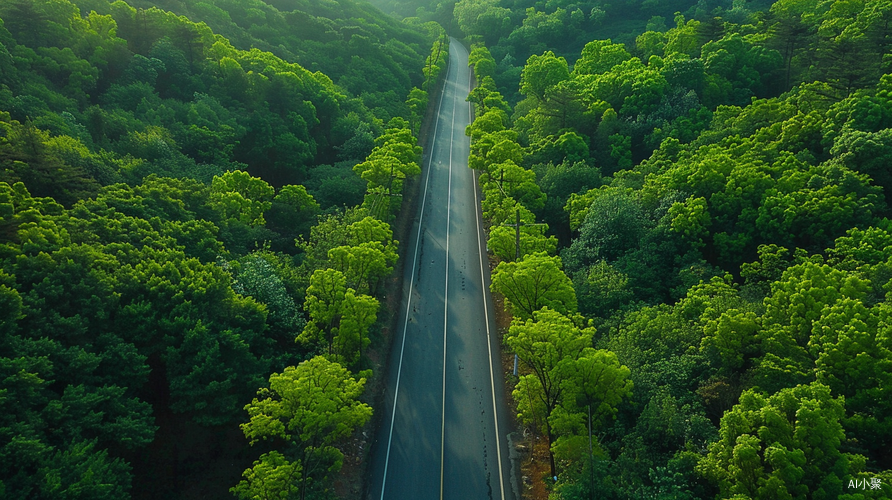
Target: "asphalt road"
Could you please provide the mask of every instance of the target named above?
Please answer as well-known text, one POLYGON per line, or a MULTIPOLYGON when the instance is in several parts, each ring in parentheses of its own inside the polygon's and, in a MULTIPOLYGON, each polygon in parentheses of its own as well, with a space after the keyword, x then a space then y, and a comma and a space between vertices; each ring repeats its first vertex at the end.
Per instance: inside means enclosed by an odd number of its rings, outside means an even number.
POLYGON ((470 143, 464 132, 470 120, 470 104, 465 100, 471 87, 467 49, 453 38, 450 45, 448 72, 431 143, 426 147, 421 184, 421 201, 406 251, 403 299, 389 367, 384 407, 375 409, 383 416, 371 454, 371 474, 368 499, 433 500, 515 499, 514 482, 509 454, 508 419, 489 288, 489 271, 485 257, 485 240, 482 234, 477 189, 473 173, 467 166, 470 143))

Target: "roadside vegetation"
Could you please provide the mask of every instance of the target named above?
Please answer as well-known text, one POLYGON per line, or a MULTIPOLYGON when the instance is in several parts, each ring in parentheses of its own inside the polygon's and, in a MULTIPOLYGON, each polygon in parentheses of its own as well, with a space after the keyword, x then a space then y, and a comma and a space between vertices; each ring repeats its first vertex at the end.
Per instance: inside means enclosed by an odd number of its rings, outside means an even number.
POLYGON ((419 173, 418 129, 429 100, 427 90, 445 66, 448 40, 436 24, 405 24, 382 15, 369 5, 242 2, 129 4, 119 1, 18 0, 0 3, 0 417, 0 496, 7 498, 333 498, 333 482, 344 462, 343 443, 373 415, 363 391, 374 366, 365 354, 382 343, 380 298, 398 257, 391 224, 400 213, 403 183, 419 173), (294 30, 309 23, 316 31, 294 30))
POLYGON ((673 17, 655 16, 639 26, 632 18, 612 40, 591 26, 621 10, 643 14, 662 3, 600 5, 532 3, 523 10, 509 2, 461 2, 454 4, 454 20, 474 44, 470 62, 479 83, 469 98, 476 106, 470 165, 478 170, 494 259, 492 289, 504 296, 514 320, 503 336, 506 348, 519 356, 522 368, 513 393, 521 424, 543 436, 551 460, 532 481, 544 483, 547 497, 558 499, 801 498, 887 498, 892 492, 890 373, 892 362, 892 224, 889 220, 889 169, 892 80, 888 64, 890 4, 878 0, 859 3, 780 1, 758 10, 747 4, 679 6, 673 17))
POLYGON ((469 97, 475 108, 469 164, 479 173, 494 269, 491 289, 503 296, 513 320, 504 333, 505 349, 521 359, 520 375, 510 380, 519 423, 546 443, 534 490, 552 499, 864 499, 892 497, 892 224, 889 220, 892 183, 892 4, 885 0, 535 2, 522 0, 376 1, 387 16, 363 1, 11 0, 0 2, 0 492, 3 498, 334 498, 334 480, 345 463, 345 441, 374 415, 364 390, 375 368, 367 353, 382 342, 384 289, 399 254, 391 223, 400 222, 404 186, 420 172, 417 137, 448 53, 448 33, 467 40, 477 84, 469 97))

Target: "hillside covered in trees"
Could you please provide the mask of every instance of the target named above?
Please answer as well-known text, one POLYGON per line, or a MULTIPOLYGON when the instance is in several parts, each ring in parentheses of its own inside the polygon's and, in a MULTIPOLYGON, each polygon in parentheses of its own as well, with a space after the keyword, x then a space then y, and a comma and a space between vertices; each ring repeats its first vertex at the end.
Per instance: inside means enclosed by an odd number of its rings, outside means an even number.
POLYGON ((399 212, 403 182, 420 172, 416 133, 429 99, 426 90, 446 65, 442 29, 434 24, 407 24, 388 18, 364 2, 204 2, 166 3, 47 0, 0 1, 0 437, 0 498, 329 498, 343 460, 342 441, 371 417, 372 407, 359 400, 371 371, 366 349, 380 343, 382 282, 392 271, 398 253, 390 224, 399 212))
POLYGON ((536 2, 519 0, 376 1, 383 10, 407 18, 396 22, 361 1, 203 1, 9 0, 0 3, 0 495, 6 498, 331 498, 333 477, 343 464, 342 441, 374 412, 361 398, 371 367, 365 353, 380 340, 382 285, 398 256, 391 223, 399 214, 402 183, 419 172, 416 138, 432 84, 445 64, 444 30, 466 36, 478 85, 469 97, 476 111, 469 164, 479 172, 494 268, 492 283, 514 317, 503 344, 522 361, 520 376, 510 380, 520 424, 541 435, 547 460, 530 490, 555 499, 863 499, 892 497, 892 197, 892 3, 882 0, 536 2))
MULTIPOLYGON (((531 3, 523 10, 511 2, 461 2, 454 5, 454 19, 475 45, 470 58, 479 84, 469 98, 476 106, 470 165, 479 171, 484 213, 490 224, 489 248, 498 261, 491 287, 503 296, 514 319, 504 338, 507 349, 521 357, 521 377, 511 380, 520 421, 543 437, 550 462, 532 480, 543 499, 660 499, 889 498, 892 493, 892 377, 892 244, 890 155, 892 151, 891 3, 879 0, 861 2, 781 0, 758 11, 751 3, 681 5, 673 16, 657 16, 638 26, 633 15, 614 39, 591 36, 571 55, 567 50, 591 29, 573 31, 573 16, 590 23, 594 13, 569 2, 531 3), (521 219, 520 248, 515 248, 515 218, 521 219), (523 65, 510 62, 525 51, 523 65)), ((600 4, 606 19, 619 7, 644 12, 673 2, 600 4)))

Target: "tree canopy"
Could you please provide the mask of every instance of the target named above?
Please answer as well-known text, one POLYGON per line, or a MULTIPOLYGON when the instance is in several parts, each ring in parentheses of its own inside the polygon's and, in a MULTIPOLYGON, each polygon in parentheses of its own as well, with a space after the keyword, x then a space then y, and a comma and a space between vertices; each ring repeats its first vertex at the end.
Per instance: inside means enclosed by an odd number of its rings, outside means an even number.
MULTIPOLYGON (((587 4, 501 2, 489 9, 506 8, 500 28, 464 17, 459 25, 474 41, 471 64, 483 70, 470 97, 477 116, 466 132, 472 140, 469 165, 479 172, 483 213, 490 223, 489 250, 495 263, 491 290, 502 295, 515 323, 505 335, 507 347, 524 361, 513 383, 514 401, 528 432, 540 432, 553 458, 546 484, 554 498, 886 498, 891 462, 882 450, 890 441, 888 312, 890 301, 890 215, 886 136, 890 127, 887 6, 885 2, 781 2, 744 4, 631 2, 587 4), (578 350, 556 356, 572 329, 591 332, 578 350), (538 352, 520 340, 530 328, 540 333, 538 352), (580 369, 594 383, 573 382, 580 369)), ((547 475, 534 465, 526 474, 547 475)))

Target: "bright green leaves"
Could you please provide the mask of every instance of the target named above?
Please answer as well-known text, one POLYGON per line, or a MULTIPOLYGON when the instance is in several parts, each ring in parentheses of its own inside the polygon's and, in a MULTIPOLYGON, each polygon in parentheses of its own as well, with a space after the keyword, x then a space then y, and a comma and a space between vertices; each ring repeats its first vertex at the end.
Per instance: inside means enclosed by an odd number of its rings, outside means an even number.
POLYGON ((378 280, 392 273, 392 266, 397 259, 396 241, 392 239, 392 232, 388 224, 371 217, 366 217, 346 227, 346 245, 331 248, 328 252, 329 265, 345 274, 350 285, 358 290, 374 290, 378 280))
POLYGON ((745 392, 737 405, 722 418, 719 441, 712 445, 708 456, 702 459, 698 467, 701 472, 718 485, 723 496, 741 495, 750 498, 794 498, 810 494, 825 498, 836 498, 844 492, 843 484, 863 463, 863 457, 840 452, 839 447, 846 437, 841 422, 845 412, 842 400, 833 397, 828 386, 813 384, 782 390, 768 397, 752 391, 745 392))
MULTIPOLYGON (((539 210, 544 206, 546 197, 536 183, 536 176, 533 171, 522 168, 509 159, 501 163, 492 164, 487 168, 488 172, 480 175, 480 184, 487 200, 486 205, 490 204, 494 201, 509 198, 517 201, 530 210, 539 210)), ((490 152, 490 157, 497 157, 499 153, 499 145, 495 145, 490 152)), ((485 215, 492 219, 492 214, 484 207, 485 215)))
POLYGON ((562 397, 562 403, 551 415, 553 429, 560 435, 553 445, 556 457, 566 460, 579 460, 589 452, 587 448, 584 453, 577 449, 574 453, 572 442, 582 442, 590 427, 599 428, 604 422, 614 418, 618 405, 630 395, 634 385, 630 378, 630 369, 619 362, 616 355, 609 351, 586 348, 575 361, 566 363, 562 368, 568 372, 564 387, 565 392, 562 397))
POLYGON ((495 76, 496 66, 496 62, 488 49, 484 45, 479 45, 473 47, 469 55, 469 66, 473 68, 475 77, 480 81, 487 77, 491 78, 495 76))
MULTIPOLYGON (((485 102, 495 88, 483 77, 471 98, 479 118, 467 131, 473 142, 469 165, 478 170, 485 195, 484 215, 492 220, 489 248, 501 262, 493 275, 493 290, 502 292, 516 319, 533 321, 546 300, 527 300, 525 292, 544 282, 546 262, 527 270, 522 264, 548 255, 528 255, 513 263, 515 209, 525 224, 545 219, 565 247, 560 254, 581 312, 599 326, 594 345, 612 350, 635 384, 634 405, 622 409, 613 435, 601 434, 612 450, 585 464, 584 416, 565 398, 546 422, 548 382, 526 372, 516 381, 515 398, 525 421, 557 432, 552 449, 568 462, 554 492, 584 499, 591 488, 603 496, 704 498, 716 495, 695 474, 696 449, 708 449, 722 415, 721 458, 710 475, 722 498, 832 498, 862 495, 842 487, 866 459, 838 454, 839 448, 866 456, 868 473, 887 468, 884 451, 890 444, 890 358, 888 297, 892 296, 892 244, 883 193, 888 184, 890 86, 881 54, 888 53, 890 10, 884 2, 818 2, 781 0, 763 23, 740 5, 716 18, 678 14, 668 31, 661 17, 652 18, 635 51, 607 40, 589 42, 565 75, 557 46, 548 42, 548 21, 562 17, 558 4, 528 10, 523 25, 492 52, 532 55, 520 74, 524 99, 507 114, 485 102), (551 189, 547 184, 549 172, 578 160, 577 189, 551 189), (546 205, 511 191, 524 184, 527 167, 536 174, 546 205), (585 184, 584 168, 612 175, 601 183, 585 184), (571 231, 549 215, 558 199, 571 231)), ((521 230, 521 255, 542 249, 532 227, 521 230)), ((497 64, 495 83, 512 74, 509 58, 497 64)), ((571 23, 563 23, 564 35, 570 39, 571 23)))
POLYGON ((502 262, 494 270, 491 289, 505 296, 513 314, 522 319, 532 318, 534 313, 543 307, 548 307, 562 314, 571 314, 576 312, 577 305, 576 296, 571 281, 561 269, 561 261, 559 257, 549 257, 546 253, 529 254, 518 262, 502 262))
MULTIPOLYGON (((754 251, 761 244, 772 243, 789 247, 816 244, 827 244, 851 227, 868 224, 881 209, 882 203, 877 188, 870 185, 869 179, 839 164, 809 165, 790 153, 776 151, 777 146, 760 139, 731 140, 726 146, 705 145, 691 151, 660 173, 648 175, 640 195, 649 206, 675 189, 691 194, 689 199, 670 211, 672 229, 680 234, 696 248, 715 246, 721 262, 739 262, 741 256, 754 251)), ((754 116, 738 117, 745 121, 757 120, 754 116)))
POLYGON ((262 179, 250 176, 246 171, 232 171, 219 176, 215 176, 211 186, 211 192, 209 198, 209 205, 220 213, 224 219, 235 219, 249 225, 265 225, 264 212, 270 208, 275 194, 274 189, 262 179))
POLYGON ((230 490, 238 499, 248 500, 260 499, 265 500, 288 500, 299 491, 298 484, 301 478, 302 467, 300 462, 291 462, 283 455, 275 450, 262 455, 254 464, 252 468, 245 470, 243 474, 243 480, 230 490))
POLYGON ((504 32, 509 26, 511 10, 499 6, 498 0, 460 0, 455 4, 454 13, 455 20, 462 31, 468 35, 479 35, 487 39, 496 39, 499 34, 504 32))
POLYGON ((747 371, 753 378, 753 385, 764 391, 776 391, 794 384, 821 383, 829 387, 835 397, 845 396, 847 415, 842 421, 848 432, 864 442, 863 450, 873 452, 888 442, 891 434, 886 417, 892 355, 886 332, 889 307, 884 303, 876 303, 879 287, 866 278, 887 280, 886 266, 876 252, 885 246, 882 229, 874 228, 866 231, 851 231, 850 236, 838 239, 838 247, 830 252, 836 267, 825 264, 817 257, 806 259, 801 251, 796 257, 797 264, 791 265, 779 276, 781 267, 791 264, 783 249, 762 248, 762 262, 746 267, 747 280, 758 286, 765 286, 758 281, 773 281, 770 292, 764 300, 764 313, 758 317, 752 313, 733 309, 706 323, 701 350, 711 358, 719 357, 723 370, 747 371))
POLYGON ((297 341, 326 353, 330 359, 354 368, 361 362, 363 349, 369 345, 369 328, 376 322, 379 303, 370 293, 377 291, 381 278, 389 274, 398 256, 393 233, 388 224, 367 215, 366 209, 353 209, 339 215, 328 216, 312 229, 310 241, 300 243, 307 255, 302 270, 310 274, 304 307, 309 316, 307 324, 298 337, 297 341))
POLYGON ((712 358, 718 358, 718 364, 727 374, 744 368, 745 363, 755 357, 757 345, 757 334, 761 328, 759 320, 753 312, 742 312, 738 310, 725 311, 716 319, 709 321, 704 327, 704 335, 701 344, 701 352, 712 358))
POLYGON ((552 51, 547 51, 541 56, 533 55, 528 59, 521 76, 520 90, 523 94, 540 100, 544 99, 547 91, 559 83, 566 80, 570 77, 567 61, 562 57, 557 57, 552 51))
POLYGON ((824 306, 845 298, 850 299, 862 299, 869 290, 869 283, 857 276, 815 262, 806 262, 787 269, 782 279, 772 285, 772 295, 765 299, 766 311, 765 316, 770 323, 789 332, 790 338, 804 347, 813 332, 813 322, 821 317, 824 306))
MULTIPOLYGON (((570 319, 556 311, 546 307, 535 312, 532 319, 524 321, 515 319, 504 341, 532 372, 520 378, 513 393, 522 420, 529 424, 537 423, 543 427, 549 439, 550 449, 566 449, 562 444, 585 431, 583 412, 588 414, 589 410, 595 423, 612 414, 616 406, 632 389, 628 368, 619 364, 614 353, 590 348, 594 330, 578 328, 570 319), (557 435, 565 435, 560 439, 556 440, 557 435)), ((552 458, 552 474, 556 470, 552 458)))
POLYGON ((615 353, 604 350, 585 349, 575 363, 575 375, 568 380, 575 385, 570 392, 576 395, 574 400, 577 410, 581 411, 581 407, 592 405, 592 415, 600 420, 612 415, 623 398, 630 394, 634 384, 629 380, 630 372, 629 368, 620 364, 615 353))
POLYGON ((33 254, 43 251, 50 252, 70 244, 70 238, 67 230, 57 224, 52 216, 61 214, 62 207, 49 198, 33 198, 23 183, 19 182, 12 186, 6 183, 0 183, 0 225, 4 230, 10 244, 3 245, 5 238, 0 239, 0 257, 5 253, 12 254, 22 252, 33 254), (14 247, 16 243, 21 246, 19 250, 14 247))
POLYGON ((336 247, 347 244, 349 236, 347 227, 355 222, 359 221, 368 216, 368 210, 358 207, 346 209, 342 212, 321 216, 317 222, 310 230, 309 239, 300 238, 296 242, 296 246, 305 254, 301 267, 307 276, 311 275, 315 270, 328 267, 327 263, 329 250, 336 247))
POLYGON ((672 220, 671 224, 672 230, 682 234, 695 248, 704 246, 704 237, 708 236, 708 229, 711 223, 705 198, 696 198, 690 197, 682 203, 677 202, 670 207, 668 214, 672 220))
POLYGON ((305 311, 309 314, 310 320, 297 340, 306 343, 316 343, 327 347, 327 353, 331 359, 352 366, 360 360, 363 348, 369 345, 368 330, 376 320, 379 303, 374 297, 357 293, 354 289, 346 287, 347 279, 343 273, 335 269, 316 270, 311 277, 305 303, 305 311))
POLYGON ((359 245, 363 243, 370 243, 374 242, 379 243, 384 246, 389 258, 395 258, 397 241, 393 239, 393 233, 390 227, 387 223, 369 216, 347 225, 347 244, 352 245, 359 245))
POLYGON ((321 357, 316 357, 299 365, 287 368, 281 373, 270 375, 269 387, 259 390, 258 397, 245 407, 250 417, 250 421, 240 426, 251 443, 277 437, 292 443, 308 447, 330 446, 349 434, 356 427, 364 424, 371 416, 371 407, 356 400, 363 391, 365 379, 355 380, 346 369, 321 357))
POLYGON ((870 221, 879 208, 879 190, 869 184, 869 179, 865 176, 857 174, 843 167, 827 165, 819 167, 812 167, 807 172, 790 170, 779 180, 779 193, 765 196, 756 225, 765 233, 774 235, 787 234, 801 235, 798 239, 804 242, 825 241, 840 235, 847 229, 870 221))
POLYGON ((616 44, 611 42, 611 40, 597 40, 587 43, 582 51, 579 59, 575 62, 573 71, 574 75, 594 75, 601 74, 606 72, 615 66, 624 62, 632 58, 623 44, 616 44))
POLYGON ((496 84, 491 76, 481 77, 479 84, 470 91, 467 100, 475 105, 475 113, 479 116, 483 116, 489 109, 500 110, 506 113, 510 112, 510 107, 500 93, 496 89, 496 84))
MULTIPOLYGON (((506 129, 508 119, 507 114, 504 110, 496 108, 490 108, 476 118, 468 127, 466 132, 475 142, 483 138, 488 134, 492 134, 506 129)), ((516 141, 516 133, 514 138, 516 141)))
POLYGON ((558 312, 547 308, 543 308, 535 313, 532 318, 525 321, 515 320, 509 330, 505 342, 531 370, 531 374, 523 376, 514 391, 515 400, 519 402, 520 418, 529 424, 538 421, 546 428, 550 446, 554 441, 550 419, 556 407, 561 403, 565 388, 565 381, 574 375, 571 366, 591 342, 592 330, 581 331, 567 318, 558 312))
POLYGON ((391 208, 390 195, 401 195, 404 179, 420 174, 420 160, 421 149, 412 133, 409 122, 400 118, 393 118, 382 136, 376 139, 376 147, 364 161, 355 165, 352 170, 368 183, 365 206, 375 215, 381 217, 395 213, 401 204, 396 204, 391 208))
POLYGON ((328 251, 329 263, 333 268, 343 272, 352 286, 366 291, 373 290, 374 286, 379 280, 392 272, 392 264, 395 259, 395 255, 389 255, 386 248, 379 242, 365 242, 355 246, 339 246, 328 251))
MULTIPOLYGON (((890 379, 887 369, 892 368, 892 353, 888 352, 888 347, 878 344, 878 324, 883 313, 888 314, 888 306, 884 312, 881 305, 870 311, 861 301, 846 298, 824 309, 822 317, 815 322, 812 336, 809 342, 809 351, 815 358, 818 381, 831 387, 835 393, 851 398, 864 389, 875 385, 887 390, 890 379)), ((862 400, 857 403, 868 403, 862 400)))
POLYGON ((406 100, 406 104, 409 109, 409 121, 411 130, 413 134, 419 133, 421 123, 427 108, 429 97, 427 92, 416 87, 413 87, 406 100))
POLYGON ((298 339, 305 342, 313 340, 317 342, 320 336, 327 342, 329 354, 332 348, 335 323, 340 314, 346 291, 346 278, 343 273, 335 269, 321 269, 315 271, 310 279, 310 283, 307 289, 304 309, 309 316, 309 321, 298 339))
POLYGON ((556 311, 548 308, 541 308, 525 321, 515 320, 510 328, 505 340, 508 346, 528 365, 540 382, 548 400, 546 404, 555 405, 562 387, 560 381, 570 373, 563 373, 560 369, 567 360, 575 361, 590 344, 593 333, 591 330, 580 330, 570 319, 556 311))
MULTIPOLYGON (((557 239, 553 236, 546 236, 547 226, 543 225, 523 225, 520 229, 520 244, 519 255, 523 255, 543 252, 549 255, 555 255, 557 246, 557 239)), ((487 244, 488 249, 501 261, 514 261, 518 252, 516 245, 516 229, 505 225, 492 227, 487 244)))
POLYGON ((437 38, 433 43, 430 52, 425 61, 423 70, 424 80, 422 85, 422 89, 427 92, 431 91, 432 86, 437 82, 442 71, 447 65, 449 50, 449 39, 444 29, 437 23, 428 23, 429 36, 433 38, 435 33, 437 38))
MULTIPOLYGON (((719 40, 708 42, 702 47, 701 56, 706 71, 712 74, 713 78, 730 82, 732 88, 739 93, 745 92, 757 95, 765 95, 770 88, 775 75, 782 68, 782 59, 780 53, 755 44, 747 40, 742 35, 734 33, 719 40)), ((740 99, 733 95, 720 97, 720 101, 736 101, 740 99)), ((723 87, 722 82, 714 82, 710 84, 719 87, 723 87)))
POLYGON ((353 366, 361 359, 363 350, 371 343, 368 335, 368 330, 377 319, 377 313, 379 306, 378 300, 371 296, 358 294, 353 289, 347 289, 341 309, 342 313, 337 337, 335 339, 334 351, 345 364, 353 366))
POLYGON ((287 367, 282 373, 273 373, 269 379, 269 386, 258 390, 258 397, 246 406, 250 420, 240 426, 252 445, 261 440, 285 440, 284 453, 274 451, 263 455, 244 475, 245 479, 231 491, 242 498, 289 498, 297 489, 295 482, 299 482, 301 492, 305 491, 310 481, 319 480, 340 469, 343 457, 336 445, 356 428, 365 424, 372 415, 371 407, 356 400, 363 392, 365 378, 354 379, 348 370, 322 357, 315 357, 296 366, 287 367))
POLYGON ((637 58, 632 58, 619 63, 608 72, 598 75, 584 75, 580 79, 585 87, 583 94, 588 102, 605 101, 618 112, 626 115, 633 116, 638 113, 646 113, 655 111, 658 104, 666 89, 667 84, 665 78, 658 68, 645 64, 637 58))

